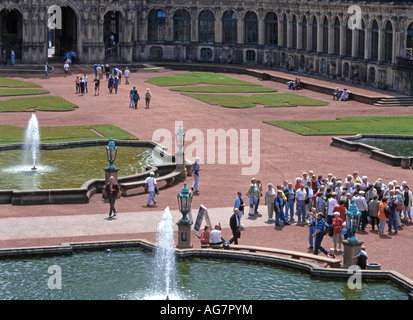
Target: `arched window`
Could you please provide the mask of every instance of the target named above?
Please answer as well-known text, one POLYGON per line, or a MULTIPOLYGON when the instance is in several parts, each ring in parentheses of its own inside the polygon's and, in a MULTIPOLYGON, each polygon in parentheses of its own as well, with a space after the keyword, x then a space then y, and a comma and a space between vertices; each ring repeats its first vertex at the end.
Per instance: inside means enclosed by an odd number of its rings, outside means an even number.
POLYGON ((165 41, 166 29, 166 16, 164 11, 154 9, 149 12, 148 19, 148 41, 151 42, 156 43, 160 43, 165 41))
POLYGON ((392 62, 393 54, 392 55, 393 49, 393 32, 392 25, 390 21, 389 20, 386 24, 385 30, 384 47, 384 61, 388 63, 390 63, 392 62))
POLYGON ((292 49, 296 49, 297 47, 297 20, 295 14, 292 19, 291 26, 291 47, 292 49))
POLYGON ((285 14, 283 15, 282 26, 282 35, 283 41, 282 45, 285 49, 287 46, 287 18, 285 14))
POLYGON ((277 16, 275 13, 271 12, 267 14, 265 21, 265 44, 274 46, 278 45, 278 21, 277 16))
POLYGON ((255 12, 247 12, 246 16, 245 17, 245 43, 248 44, 257 44, 258 42, 258 20, 257 16, 255 12))
POLYGON ((199 42, 212 44, 215 40, 215 18, 213 13, 209 10, 204 10, 200 13, 199 18, 199 42))
POLYGON ((323 21, 323 47, 322 52, 324 53, 328 53, 328 21, 326 17, 325 17, 323 21))
POLYGON ((315 52, 317 51, 318 35, 318 30, 317 21, 316 17, 313 17, 311 28, 312 28, 312 44, 311 51, 315 52))
POLYGON ((337 55, 341 54, 340 53, 340 22, 338 17, 336 17, 334 21, 334 36, 333 45, 334 43, 333 49, 333 53, 337 55))
POLYGON ((237 42, 237 16, 235 12, 233 11, 226 11, 223 16, 222 26, 223 34, 223 43, 226 44, 236 44, 237 42))
POLYGON ((358 43, 357 54, 358 58, 362 58, 363 59, 365 55, 365 24, 363 19, 362 21, 361 28, 359 29, 357 29, 358 37, 358 43))
POLYGON ((307 20, 305 16, 304 16, 302 21, 301 44, 301 49, 303 50, 307 50, 307 20))
POLYGON ((378 41, 379 35, 378 24, 376 20, 375 20, 372 25, 371 34, 371 59, 377 61, 378 59, 378 41))
POLYGON ((173 38, 174 42, 181 43, 188 43, 190 40, 190 15, 187 10, 181 9, 175 12, 173 19, 173 26, 174 36, 173 38))
MULTIPOLYGON (((410 49, 413 50, 413 23, 411 23, 408 27, 407 31, 406 42, 406 49, 410 49)), ((410 55, 408 58, 411 59, 413 58, 411 54, 410 55)))

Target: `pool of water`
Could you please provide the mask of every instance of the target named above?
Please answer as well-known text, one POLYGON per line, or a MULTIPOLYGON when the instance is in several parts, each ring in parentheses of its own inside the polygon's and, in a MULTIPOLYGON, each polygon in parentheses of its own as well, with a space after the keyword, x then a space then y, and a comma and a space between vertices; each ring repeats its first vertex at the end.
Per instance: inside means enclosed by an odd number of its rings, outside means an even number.
MULTIPOLYGON (((23 160, 24 154, 23 150, 9 150, 0 152, 0 170, 1 174, 0 185, 0 189, 12 189, 27 190, 50 189, 79 188, 86 181, 92 179, 105 179, 104 168, 108 167, 108 163, 105 146, 95 146, 93 147, 85 147, 51 150, 41 150, 40 155, 40 159, 36 165, 39 169, 36 171, 31 170, 31 164, 24 165, 23 160)), ((135 147, 128 147, 118 146, 118 151, 115 166, 119 169, 118 176, 126 176, 144 172, 148 165, 163 164, 162 159, 153 154, 153 148, 135 147)))
MULTIPOLYGON (((10 259, 0 260, 0 299, 63 300, 120 300, 165 298, 165 294, 153 291, 154 277, 154 254, 145 251, 134 249, 112 249, 110 253, 103 251, 83 252, 68 256, 61 256, 19 259, 10 259), (61 283, 61 289, 51 289, 61 283)), ((346 281, 329 281, 311 278, 308 274, 295 270, 276 267, 265 264, 229 260, 201 259, 195 258, 177 260, 176 265, 175 280, 170 297, 176 299, 207 300, 289 300, 293 299, 330 300, 338 299, 343 300, 407 300, 408 296, 406 292, 389 282, 363 282, 362 289, 349 289, 346 281)))
POLYGON ((413 156, 413 139, 407 139, 385 138, 362 138, 353 141, 365 144, 382 149, 387 153, 396 156, 413 156))

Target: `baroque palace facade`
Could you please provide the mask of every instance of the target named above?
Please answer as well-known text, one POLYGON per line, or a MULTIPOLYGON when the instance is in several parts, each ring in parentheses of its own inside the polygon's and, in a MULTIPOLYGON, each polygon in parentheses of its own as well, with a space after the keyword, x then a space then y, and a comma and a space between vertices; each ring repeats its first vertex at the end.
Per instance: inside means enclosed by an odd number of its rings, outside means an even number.
POLYGON ((22 63, 43 63, 47 60, 49 47, 53 47, 57 56, 72 48, 76 52, 78 61, 91 64, 108 61, 117 61, 128 63, 135 61, 161 61, 206 62, 225 64, 242 64, 317 76, 384 89, 390 89, 407 94, 413 94, 413 61, 411 57, 413 45, 413 1, 404 1, 284 0, 185 0, 0 0, 0 40, 1 50, 13 48, 22 63))

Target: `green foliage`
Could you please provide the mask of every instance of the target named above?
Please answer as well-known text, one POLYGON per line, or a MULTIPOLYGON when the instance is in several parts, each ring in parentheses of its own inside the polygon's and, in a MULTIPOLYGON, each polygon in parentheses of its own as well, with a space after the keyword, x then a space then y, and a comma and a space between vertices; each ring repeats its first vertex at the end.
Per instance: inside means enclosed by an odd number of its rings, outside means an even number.
POLYGON ((7 112, 16 112, 35 111, 33 110, 42 111, 71 111, 78 107, 77 106, 62 98, 58 96, 41 96, 43 97, 18 98, 14 98, 2 101, 0 101, 0 111, 7 112))

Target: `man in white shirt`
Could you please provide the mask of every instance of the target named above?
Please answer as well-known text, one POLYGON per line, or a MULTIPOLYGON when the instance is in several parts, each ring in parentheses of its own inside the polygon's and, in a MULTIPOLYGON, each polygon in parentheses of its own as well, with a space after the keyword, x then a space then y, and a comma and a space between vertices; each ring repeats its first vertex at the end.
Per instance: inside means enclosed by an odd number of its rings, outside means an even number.
POLYGON ((151 202, 152 200, 154 204, 154 206, 157 202, 155 199, 155 188, 157 187, 157 183, 155 178, 154 177, 154 173, 150 171, 150 175, 147 179, 146 177, 145 183, 147 187, 147 189, 149 193, 149 197, 147 203, 147 207, 149 207, 151 202))
MULTIPOLYGON (((333 221, 334 215, 334 207, 338 205, 337 198, 337 193, 333 192, 331 197, 328 200, 328 206, 327 217, 326 221, 328 225, 331 225, 333 221)), ((333 234, 333 230, 331 227, 329 234, 331 237, 333 234)))
POLYGON ((305 200, 307 197, 307 193, 305 189, 304 188, 304 184, 301 184, 299 189, 296 192, 296 206, 297 210, 298 222, 305 221, 306 211, 305 204, 305 200))
POLYGON ((126 67, 124 73, 125 80, 125 84, 129 84, 130 70, 129 71, 128 67, 126 67))
POLYGON ((365 192, 364 191, 360 191, 357 193, 356 191, 355 195, 354 200, 355 198, 355 203, 358 209, 362 214, 361 219, 361 228, 364 232, 365 227, 367 223, 368 207, 366 200, 364 196, 365 192))
POLYGON ((216 245, 220 244, 224 242, 221 236, 221 228, 220 224, 216 224, 214 230, 211 231, 209 240, 211 245, 216 245))

